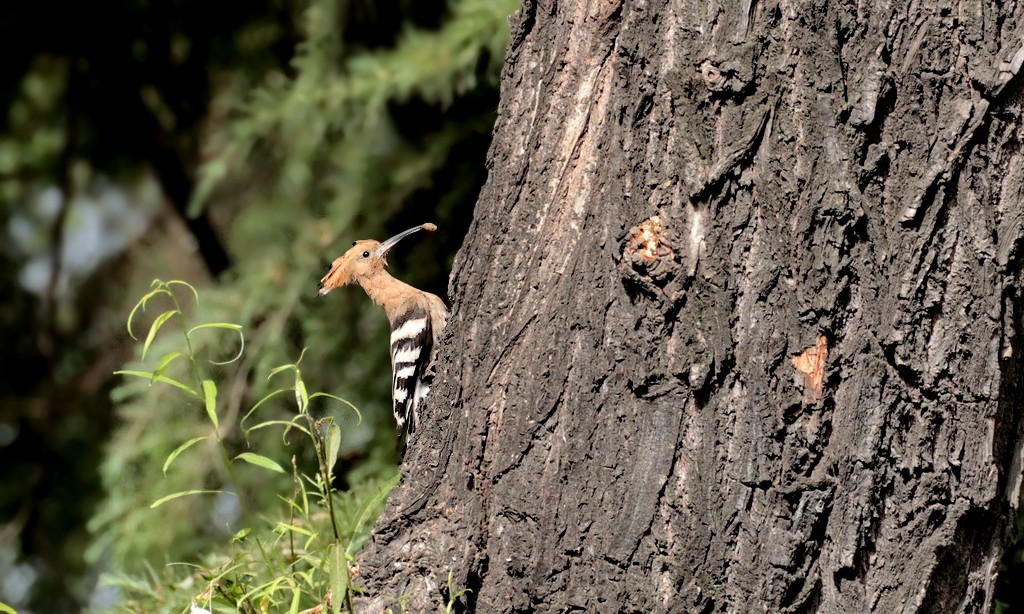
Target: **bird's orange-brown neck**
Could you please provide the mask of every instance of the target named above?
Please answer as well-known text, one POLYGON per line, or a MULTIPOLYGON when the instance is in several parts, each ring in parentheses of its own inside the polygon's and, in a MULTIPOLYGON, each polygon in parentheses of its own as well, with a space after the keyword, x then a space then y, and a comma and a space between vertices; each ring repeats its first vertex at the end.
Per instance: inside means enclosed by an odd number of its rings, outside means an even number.
POLYGON ((368 277, 358 279, 357 282, 371 299, 375 303, 384 309, 390 321, 394 321, 402 304, 407 301, 410 295, 420 293, 420 291, 405 283, 393 277, 385 271, 380 271, 368 277))

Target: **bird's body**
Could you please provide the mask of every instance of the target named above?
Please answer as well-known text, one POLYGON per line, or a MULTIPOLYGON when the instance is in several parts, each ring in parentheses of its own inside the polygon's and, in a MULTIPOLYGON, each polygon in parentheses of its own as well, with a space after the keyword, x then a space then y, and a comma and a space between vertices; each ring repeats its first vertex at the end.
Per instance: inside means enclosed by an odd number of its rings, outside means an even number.
POLYGON ((421 229, 432 230, 436 228, 431 224, 425 224, 399 234, 382 243, 372 240, 356 241, 346 253, 334 261, 320 283, 319 295, 324 295, 336 288, 352 283, 359 284, 373 301, 384 309, 391 327, 390 350, 393 376, 392 399, 399 440, 414 432, 418 419, 418 408, 429 390, 423 380, 434 347, 446 322, 447 309, 443 301, 434 294, 421 291, 391 276, 387 271, 386 253, 401 239, 421 229))

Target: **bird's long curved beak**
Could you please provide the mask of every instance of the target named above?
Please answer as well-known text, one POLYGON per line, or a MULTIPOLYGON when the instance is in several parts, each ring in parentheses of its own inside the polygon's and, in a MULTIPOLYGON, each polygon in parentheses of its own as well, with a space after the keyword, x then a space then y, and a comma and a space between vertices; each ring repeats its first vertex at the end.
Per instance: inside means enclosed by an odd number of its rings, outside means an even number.
POLYGON ((437 229, 435 224, 427 223, 404 231, 388 239, 379 245, 375 253, 379 257, 385 257, 388 253, 399 241, 412 234, 421 230, 425 230, 431 232, 437 229))

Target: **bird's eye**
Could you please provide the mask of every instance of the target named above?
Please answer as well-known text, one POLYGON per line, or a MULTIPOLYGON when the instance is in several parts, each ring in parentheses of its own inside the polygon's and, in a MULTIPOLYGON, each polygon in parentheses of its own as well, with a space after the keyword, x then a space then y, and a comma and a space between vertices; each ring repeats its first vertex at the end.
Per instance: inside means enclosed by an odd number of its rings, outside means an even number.
POLYGON ((368 251, 364 251, 362 254, 363 259, 364 258, 368 258, 370 254, 368 251))

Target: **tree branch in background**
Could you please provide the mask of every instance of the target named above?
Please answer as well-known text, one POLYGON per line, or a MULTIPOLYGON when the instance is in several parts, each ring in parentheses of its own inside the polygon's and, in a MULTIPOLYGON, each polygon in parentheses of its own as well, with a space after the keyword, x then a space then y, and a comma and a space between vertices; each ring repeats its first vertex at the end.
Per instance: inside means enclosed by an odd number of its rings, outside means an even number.
POLYGON ((51 227, 50 242, 51 267, 43 304, 43 319, 39 337, 39 349, 43 355, 49 357, 53 355, 59 333, 57 321, 59 280, 63 267, 63 249, 67 217, 71 206, 74 189, 74 182, 72 176, 72 165, 77 139, 78 128, 77 123, 78 112, 75 98, 77 94, 79 75, 77 63, 73 58, 69 65, 67 88, 65 94, 68 109, 65 144, 57 163, 57 176, 60 194, 60 205, 51 227))
POLYGON ((186 213, 194 184, 186 171, 181 158, 172 147, 156 144, 149 159, 163 190, 175 211, 186 225, 196 241, 199 253, 211 274, 216 277, 231 266, 231 260, 223 244, 214 229, 206 210, 201 211, 197 216, 191 217, 186 213))
MULTIPOLYGON (((179 216, 195 239, 198 251, 211 275, 217 277, 231 266, 231 260, 206 211, 202 211, 194 217, 188 216, 187 211, 194 186, 192 175, 179 151, 170 141, 170 137, 163 131, 157 118, 140 96, 136 100, 138 123, 145 135, 140 145, 174 211, 179 216)), ((141 93, 141 82, 136 89, 141 93)))

